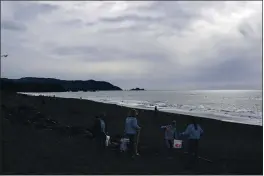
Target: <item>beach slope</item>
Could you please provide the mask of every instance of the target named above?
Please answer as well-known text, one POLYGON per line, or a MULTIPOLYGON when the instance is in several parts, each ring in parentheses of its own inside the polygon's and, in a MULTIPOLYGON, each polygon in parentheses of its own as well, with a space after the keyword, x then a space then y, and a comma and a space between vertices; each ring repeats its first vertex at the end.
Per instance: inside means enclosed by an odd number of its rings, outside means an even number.
MULTIPOLYGON (((132 160, 126 156, 120 155, 110 149, 106 151, 105 155, 99 158, 93 141, 89 136, 87 129, 91 127, 95 115, 104 112, 107 114, 106 121, 108 129, 109 135, 123 134, 124 128, 124 122, 129 108, 119 106, 111 104, 104 104, 86 100, 68 99, 63 98, 31 96, 13 93, 1 92, 1 99, 2 143, 3 153, 2 158, 3 162, 2 173, 7 174, 190 174, 190 172, 186 172, 184 168, 184 164, 186 157, 183 151, 174 153, 173 159, 168 159, 165 154, 164 148, 163 133, 159 126, 169 123, 174 119, 177 121, 177 127, 180 132, 184 130, 188 123, 188 116, 182 115, 159 112, 155 116, 153 111, 141 110, 138 120, 142 129, 140 139, 140 148, 141 156, 132 160)), ((202 159, 199 159, 199 164, 193 174, 263 174, 263 139, 262 126, 256 126, 231 123, 202 118, 197 118, 199 123, 204 130, 205 134, 201 140, 199 154, 202 159)))

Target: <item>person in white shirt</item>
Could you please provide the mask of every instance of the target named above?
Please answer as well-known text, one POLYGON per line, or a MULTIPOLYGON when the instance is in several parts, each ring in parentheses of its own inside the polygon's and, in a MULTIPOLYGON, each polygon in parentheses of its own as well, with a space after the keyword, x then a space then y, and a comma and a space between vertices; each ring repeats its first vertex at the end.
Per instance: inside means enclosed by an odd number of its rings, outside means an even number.
POLYGON ((191 166, 196 160, 198 156, 198 153, 199 141, 204 132, 200 125, 196 123, 195 117, 190 119, 191 123, 187 126, 186 130, 180 135, 184 135, 188 137, 188 153, 190 157, 191 166))
POLYGON ((171 124, 165 126, 161 126, 161 129, 164 129, 164 137, 166 145, 168 149, 172 149, 173 147, 173 140, 176 139, 177 139, 177 135, 176 122, 174 119, 171 124))
POLYGON ((176 126, 176 122, 174 119, 171 124, 163 126, 161 126, 161 129, 165 130, 164 131, 164 138, 166 146, 168 150, 167 151, 168 158, 172 159, 172 155, 171 157, 173 151, 174 139, 178 139, 178 136, 176 126))

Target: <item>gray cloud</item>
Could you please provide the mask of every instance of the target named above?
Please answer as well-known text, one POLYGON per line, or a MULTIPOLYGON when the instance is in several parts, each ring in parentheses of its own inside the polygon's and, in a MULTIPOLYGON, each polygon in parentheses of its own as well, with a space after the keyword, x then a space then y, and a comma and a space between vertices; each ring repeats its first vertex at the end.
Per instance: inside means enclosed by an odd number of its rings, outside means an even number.
POLYGON ((99 29, 100 32, 105 33, 129 33, 127 32, 132 33, 138 33, 146 31, 149 31, 150 29, 149 25, 143 24, 133 24, 135 25, 126 26, 122 26, 118 25, 114 26, 111 28, 99 29))
POLYGON ((248 23, 244 23, 238 28, 240 29, 238 29, 241 34, 245 37, 250 37, 251 33, 253 33, 254 32, 250 25, 246 24, 248 23))
POLYGON ((63 56, 79 55, 82 54, 80 55, 91 54, 98 54, 99 52, 99 51, 96 47, 82 46, 75 46, 71 47, 62 47, 56 48, 52 51, 55 55, 56 54, 63 56))
POLYGON ((241 59, 235 58, 226 61, 213 67, 209 68, 206 69, 200 72, 199 74, 192 78, 192 81, 194 81, 198 83, 213 83, 211 84, 218 83, 233 83, 237 81, 243 82, 245 83, 253 81, 256 81, 261 82, 261 68, 256 66, 252 63, 248 61, 241 59), (258 75, 257 77, 255 76, 258 75))
POLYGON ((201 19, 202 15, 201 15, 200 11, 207 6, 211 7, 212 3, 210 2, 205 3, 201 2, 194 2, 191 4, 187 2, 181 1, 168 1, 164 2, 161 1, 157 1, 150 6, 144 9, 147 10, 154 11, 152 10, 158 11, 165 12, 164 15, 163 19, 157 22, 169 26, 175 30, 181 30, 186 29, 186 27, 194 21, 198 19, 201 19))
POLYGON ((117 22, 130 21, 134 21, 139 22, 137 21, 149 22, 147 23, 152 22, 157 22, 164 19, 165 18, 159 17, 144 16, 140 16, 135 14, 136 15, 127 15, 115 17, 105 17, 100 19, 101 22, 117 22))
POLYGON ((262 10, 258 2, 185 2, 181 1, 169 2, 160 1, 150 2, 71 2, 4 2, 1 11, 2 20, 1 25, 2 32, 1 51, 9 53, 9 57, 3 61, 2 75, 9 78, 28 76, 55 77, 62 79, 93 79, 109 81, 123 88, 140 87, 151 89, 175 89, 180 88, 187 89, 248 88, 261 88, 262 56, 262 10))
POLYGON ((58 9, 59 7, 54 5, 46 4, 41 4, 34 2, 30 2, 26 3, 15 3, 13 4, 17 4, 16 10, 13 15, 15 20, 31 20, 37 17, 38 15, 50 13, 53 11, 58 9))
MULTIPOLYGON (((56 55, 64 57, 68 57, 66 56, 72 57, 85 56, 80 60, 84 61, 88 61, 87 62, 95 60, 98 61, 105 61, 109 60, 109 56, 113 60, 121 60, 119 59, 126 60, 132 60, 130 59, 137 60, 145 60, 158 63, 165 63, 168 58, 168 56, 164 53, 159 52, 155 51, 149 52, 140 53, 124 51, 116 48, 101 48, 90 46, 69 46, 65 47, 58 47, 52 50, 51 52, 56 55)), ((79 58, 74 58, 77 59, 79 58)))
POLYGON ((93 22, 92 22, 87 22, 86 25, 89 26, 93 26, 97 24, 93 22))
POLYGON ((80 19, 74 19, 70 20, 66 20, 59 23, 57 24, 60 25, 64 25, 70 27, 80 27, 78 26, 83 25, 83 21, 80 19))
POLYGON ((23 31, 27 30, 26 26, 22 23, 21 23, 14 21, 9 21, 3 20, 5 21, 1 21, 1 29, 15 31, 23 31))

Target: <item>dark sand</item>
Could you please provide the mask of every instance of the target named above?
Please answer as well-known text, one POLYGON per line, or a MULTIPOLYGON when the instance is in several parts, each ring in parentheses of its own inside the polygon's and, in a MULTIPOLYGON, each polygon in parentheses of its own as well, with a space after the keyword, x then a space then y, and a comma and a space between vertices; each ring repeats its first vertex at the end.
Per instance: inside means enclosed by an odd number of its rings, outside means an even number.
MULTIPOLYGON (((51 130, 36 123, 27 122, 23 119, 36 116, 36 112, 40 112, 46 118, 57 120, 60 124, 64 125, 88 128, 92 125, 93 116, 103 112, 107 114, 106 122, 108 126, 108 131, 110 135, 123 134, 125 117, 129 109, 115 105, 99 103, 85 100, 68 99, 45 97, 36 97, 2 92, 1 102, 2 104, 1 110, 2 130, 3 136, 2 140, 3 156, 3 173, 8 174, 190 174, 190 172, 185 172, 184 163, 186 156, 180 152, 174 154, 174 159, 169 159, 165 156, 164 152, 163 131, 160 130, 160 125, 169 123, 172 119, 176 119, 179 131, 183 131, 187 127, 188 116, 159 112, 158 116, 154 118, 154 111, 140 111, 139 121, 142 128, 140 141, 140 146, 141 156, 133 160, 125 156, 118 156, 114 151, 108 150, 105 156, 99 160, 95 151, 94 142, 88 137, 82 134, 70 133, 53 129, 51 130), (21 111, 17 112, 20 106, 21 111)), ((212 160, 212 163, 204 160, 199 160, 199 166, 193 174, 263 174, 263 138, 262 127, 224 122, 202 118, 197 118, 205 133, 200 143, 200 156, 212 160)))

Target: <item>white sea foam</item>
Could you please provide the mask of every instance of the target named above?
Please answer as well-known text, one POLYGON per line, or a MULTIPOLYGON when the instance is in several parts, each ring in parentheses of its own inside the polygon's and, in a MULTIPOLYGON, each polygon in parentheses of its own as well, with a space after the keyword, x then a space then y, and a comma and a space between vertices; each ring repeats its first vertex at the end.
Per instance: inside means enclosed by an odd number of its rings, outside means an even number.
POLYGON ((209 91, 204 93, 198 92, 182 93, 166 91, 154 92, 142 91, 144 92, 116 91, 113 92, 74 92, 52 93, 30 93, 30 95, 39 96, 37 95, 53 96, 67 98, 79 98, 91 100, 104 103, 116 104, 122 106, 142 109, 153 110, 156 105, 160 111, 174 113, 198 116, 200 117, 213 119, 237 123, 241 123, 255 125, 262 125, 262 103, 261 92, 244 92, 238 91, 238 93, 234 91, 226 92, 209 91), (244 95, 248 94, 248 96, 244 95))

